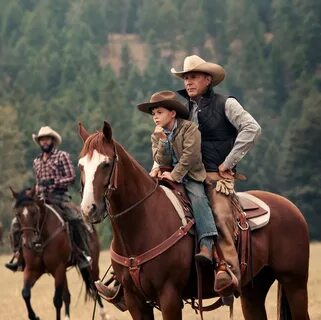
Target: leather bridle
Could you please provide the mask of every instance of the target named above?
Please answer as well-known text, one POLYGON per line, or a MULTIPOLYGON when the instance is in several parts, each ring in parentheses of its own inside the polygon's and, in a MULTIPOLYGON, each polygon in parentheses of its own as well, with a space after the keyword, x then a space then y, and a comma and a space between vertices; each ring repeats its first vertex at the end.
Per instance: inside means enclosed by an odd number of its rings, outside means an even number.
MULTIPOLYGON (((31 226, 28 226, 24 227, 18 214, 16 214, 16 217, 21 227, 20 230, 22 234, 22 238, 26 239, 25 238, 24 231, 32 231, 36 239, 40 239, 42 232, 43 227, 44 225, 45 217, 40 227, 40 217, 41 219, 40 209, 38 205, 36 205, 37 209, 37 215, 36 220, 35 227, 31 226)), ((24 245, 26 248, 33 249, 33 245, 28 242, 25 242, 24 245)))
POLYGON ((114 220, 129 212, 141 204, 155 192, 158 186, 158 180, 156 180, 153 189, 149 192, 141 199, 129 207, 120 212, 115 214, 111 214, 110 211, 110 198, 112 194, 113 191, 117 190, 118 184, 117 185, 118 169, 118 165, 119 157, 117 151, 117 149, 115 143, 113 143, 114 154, 113 159, 111 173, 109 177, 106 189, 104 194, 104 198, 106 207, 106 215, 103 217, 106 218, 107 216, 112 220, 114 220))

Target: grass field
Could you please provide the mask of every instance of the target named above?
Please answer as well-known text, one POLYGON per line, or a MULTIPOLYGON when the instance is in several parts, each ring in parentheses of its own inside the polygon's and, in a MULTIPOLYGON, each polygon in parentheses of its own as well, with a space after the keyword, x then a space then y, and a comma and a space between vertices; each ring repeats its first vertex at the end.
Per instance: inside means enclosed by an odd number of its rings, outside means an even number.
MULTIPOLYGON (((21 320, 28 319, 23 299, 21 295, 23 276, 21 272, 13 273, 3 266, 11 257, 7 255, 0 255, 0 319, 21 320)), ((321 320, 321 295, 320 291, 321 287, 321 243, 312 243, 311 248, 310 270, 309 283, 309 311, 311 320, 321 320)), ((52 301, 54 290, 53 278, 45 274, 36 284, 32 291, 32 303, 37 314, 42 320, 55 319, 55 311, 52 301)), ((68 280, 72 298, 71 309, 71 319, 84 320, 92 319, 93 306, 93 302, 84 302, 84 289, 82 286, 80 277, 76 271, 73 269, 68 272, 68 280)), ((272 320, 276 320, 276 285, 274 285, 271 290, 267 298, 268 319, 272 320)), ((218 320, 219 319, 228 319, 229 312, 228 308, 224 307, 213 312, 205 314, 204 319, 218 320)), ((111 305, 105 303, 106 310, 111 315, 113 320, 120 320, 131 319, 128 312, 123 313, 119 311, 111 305)), ((109 254, 106 250, 101 253, 101 275, 103 275, 109 262, 109 254)), ((200 319, 189 306, 185 306, 184 311, 184 319, 200 319)), ((235 304, 235 308, 234 319, 243 319, 238 298, 235 304)), ((161 319, 160 313, 155 310, 156 319, 161 319)), ((99 315, 96 314, 95 319, 99 320, 99 315)))

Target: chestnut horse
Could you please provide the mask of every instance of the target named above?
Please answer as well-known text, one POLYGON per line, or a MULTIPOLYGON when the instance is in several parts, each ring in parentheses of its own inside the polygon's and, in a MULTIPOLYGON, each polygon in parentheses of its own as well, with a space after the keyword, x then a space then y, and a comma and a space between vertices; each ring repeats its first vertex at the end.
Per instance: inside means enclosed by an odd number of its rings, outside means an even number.
MULTIPOLYGON (((163 319, 168 320, 182 320, 182 299, 196 297, 195 292, 188 295, 194 268, 193 259, 193 239, 188 234, 143 264, 138 261, 138 257, 143 258, 142 254, 150 255, 150 250, 162 244, 180 228, 181 222, 173 206, 162 189, 124 148, 112 138, 112 127, 105 121, 102 132, 97 132, 90 135, 81 124, 79 129, 84 145, 80 155, 79 164, 83 188, 81 207, 84 216, 92 222, 99 222, 108 215, 112 223, 113 234, 112 249, 112 264, 117 278, 123 286, 126 303, 133 320, 153 320, 153 302, 160 307, 163 319)), ((288 200, 278 195, 261 191, 251 191, 251 193, 269 205, 270 209, 270 220, 267 226, 252 232, 253 264, 253 284, 250 277, 242 279, 241 303, 244 317, 250 320, 267 319, 265 307, 265 299, 270 287, 275 280, 279 281, 281 305, 278 309, 280 319, 309 319, 307 289, 309 254, 309 242, 307 225, 300 211, 288 200)), ((213 272, 204 275, 203 297, 207 298, 215 295, 213 288, 213 272)))
MULTIPOLYGON (((22 293, 28 312, 28 316, 30 320, 37 320, 41 319, 35 313, 31 304, 31 289, 43 273, 49 273, 54 277, 55 283, 55 291, 53 301, 56 311, 56 319, 61 320, 60 312, 63 301, 65 305, 65 320, 69 319, 70 315, 70 294, 67 281, 66 272, 67 267, 71 266, 70 259, 72 253, 72 249, 66 224, 57 212, 49 209, 43 201, 36 198, 34 189, 25 189, 21 192, 17 193, 11 189, 15 202, 14 208, 16 217, 20 223, 22 235, 22 250, 24 261, 24 282, 22 293)), ((97 235, 94 228, 91 237, 90 246, 91 254, 93 261, 91 271, 85 268, 79 269, 86 286, 86 297, 89 296, 96 298, 96 291, 93 284, 95 280, 99 280, 99 271, 98 262, 100 249, 97 235)), ((101 315, 102 319, 106 319, 106 317, 100 297, 98 297, 98 302, 101 308, 101 315)))

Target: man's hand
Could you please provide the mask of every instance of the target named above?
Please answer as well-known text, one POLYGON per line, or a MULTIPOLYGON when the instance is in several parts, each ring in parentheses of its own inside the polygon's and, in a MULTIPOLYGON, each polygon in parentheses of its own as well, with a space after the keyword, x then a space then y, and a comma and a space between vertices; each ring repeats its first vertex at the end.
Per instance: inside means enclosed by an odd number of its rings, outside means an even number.
POLYGON ((54 184, 54 179, 42 179, 39 183, 39 185, 44 186, 42 187, 47 187, 54 184))
POLYGON ((174 179, 173 179, 170 172, 166 171, 161 175, 162 180, 164 178, 166 178, 167 180, 174 181, 174 179))
POLYGON ((154 135, 159 139, 163 140, 167 140, 167 137, 165 133, 164 132, 163 128, 160 126, 156 126, 154 131, 154 135))
POLYGON ((234 173, 231 169, 226 168, 224 164, 223 163, 218 167, 219 171, 219 174, 222 178, 227 179, 233 179, 234 173))

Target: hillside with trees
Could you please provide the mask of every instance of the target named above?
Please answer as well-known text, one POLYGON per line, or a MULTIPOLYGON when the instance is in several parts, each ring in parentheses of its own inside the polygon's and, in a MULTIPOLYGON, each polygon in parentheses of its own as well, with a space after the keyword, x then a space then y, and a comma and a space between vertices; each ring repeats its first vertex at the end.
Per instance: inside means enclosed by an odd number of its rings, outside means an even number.
MULTIPOLYGON (((46 1, 28 0, 0 0, 0 197, 0 217, 7 230, 12 217, 10 185, 16 189, 33 184, 32 161, 39 151, 30 137, 44 125, 50 125, 63 136, 62 148, 70 152, 75 166, 81 146, 76 124, 80 121, 91 131, 101 128, 104 119, 112 124, 115 138, 127 148, 148 171, 151 165, 150 135, 153 129, 151 119, 137 111, 136 105, 149 99, 151 93, 165 89, 179 90, 184 83, 170 74, 170 67, 181 69, 184 56, 197 53, 205 59, 223 65, 227 74, 226 79, 214 90, 237 97, 245 108, 255 117, 262 127, 262 135, 256 146, 240 164, 239 171, 248 175, 248 180, 237 184, 238 190, 261 189, 278 193, 291 199, 303 212, 309 224, 311 239, 320 239, 321 215, 321 2, 316 0, 225 0, 50 0, 46 1)), ((73 188, 74 200, 79 201, 79 182, 73 188)))

